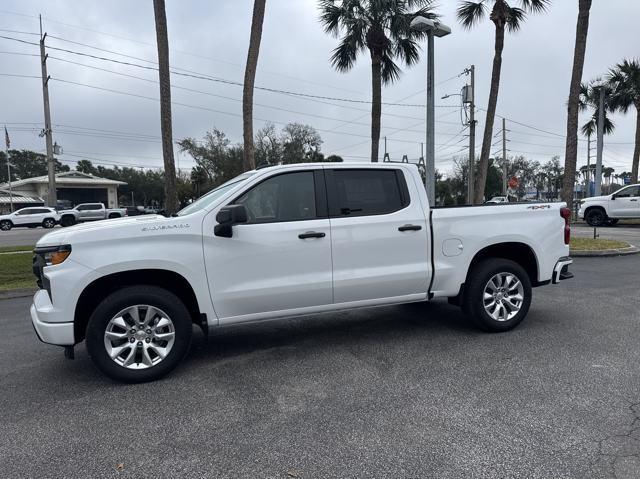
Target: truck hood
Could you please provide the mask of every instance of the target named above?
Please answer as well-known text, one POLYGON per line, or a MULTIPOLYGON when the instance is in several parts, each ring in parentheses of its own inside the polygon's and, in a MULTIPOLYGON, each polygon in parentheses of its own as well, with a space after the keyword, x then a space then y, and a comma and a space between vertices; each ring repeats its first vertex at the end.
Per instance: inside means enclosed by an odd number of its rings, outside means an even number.
POLYGON ((140 237, 144 228, 163 229, 162 226, 171 229, 177 228, 173 225, 185 224, 194 222, 185 222, 183 218, 177 217, 171 218, 167 218, 161 215, 143 215, 145 216, 125 217, 84 223, 69 227, 54 230, 41 238, 36 245, 37 247, 46 246, 56 246, 62 244, 73 244, 74 242, 87 240, 104 239, 111 237, 140 237))
POLYGON ((585 202, 606 201, 610 199, 610 195, 606 196, 599 196, 589 197, 584 199, 585 202))

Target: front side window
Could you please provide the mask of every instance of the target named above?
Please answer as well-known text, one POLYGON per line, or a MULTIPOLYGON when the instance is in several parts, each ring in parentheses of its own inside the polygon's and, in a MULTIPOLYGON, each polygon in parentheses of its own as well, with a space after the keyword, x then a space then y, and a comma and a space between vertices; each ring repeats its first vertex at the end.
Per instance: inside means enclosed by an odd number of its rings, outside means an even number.
POLYGON ((333 173, 335 191, 330 195, 331 207, 331 216, 361 216, 387 214, 400 210, 408 204, 408 198, 405 194, 406 184, 400 183, 405 181, 401 172, 390 169, 379 170, 369 169, 335 169, 333 173))
POLYGON ((640 196, 640 185, 636 185, 629 187, 622 190, 614 196, 621 198, 630 197, 635 197, 640 196))
POLYGON ((309 220, 316 218, 316 209, 314 175, 312 171, 299 172, 282 174, 266 179, 238 198, 234 203, 244 205, 246 209, 249 223, 264 223, 309 220))
POLYGON ((19 210, 14 214, 19 215, 27 215, 34 214, 34 209, 32 208, 27 208, 19 210))

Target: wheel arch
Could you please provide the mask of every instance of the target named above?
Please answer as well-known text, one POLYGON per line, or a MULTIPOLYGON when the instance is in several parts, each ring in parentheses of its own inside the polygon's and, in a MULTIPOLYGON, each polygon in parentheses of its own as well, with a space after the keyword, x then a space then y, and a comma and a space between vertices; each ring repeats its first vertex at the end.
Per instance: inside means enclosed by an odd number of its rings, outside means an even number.
POLYGON ((124 287, 138 285, 153 285, 170 291, 182 300, 189 312, 193 323, 206 329, 207 321, 201 311, 195 292, 187 280, 180 274, 170 270, 162 269, 138 269, 118 272, 106 275, 95 280, 86 286, 80 295, 76 304, 74 315, 74 335, 76 343, 81 342, 84 338, 87 325, 91 315, 100 302, 110 294, 124 287))
POLYGON ((510 260, 518 264, 527 272, 532 286, 537 286, 541 284, 538 279, 540 266, 536 255, 532 247, 525 243, 521 242, 503 242, 487 246, 477 252, 470 263, 467 274, 467 278, 475 266, 484 259, 493 258, 501 258, 510 260))

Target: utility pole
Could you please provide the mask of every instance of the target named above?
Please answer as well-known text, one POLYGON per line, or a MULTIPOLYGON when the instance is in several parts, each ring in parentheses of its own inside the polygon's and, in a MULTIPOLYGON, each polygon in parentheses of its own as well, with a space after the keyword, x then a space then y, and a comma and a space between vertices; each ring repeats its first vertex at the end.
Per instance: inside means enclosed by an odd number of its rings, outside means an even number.
MULTIPOLYGON (((469 105, 470 103, 469 130, 469 148, 468 171, 468 179, 467 200, 468 204, 473 204, 473 198, 474 180, 475 176, 474 172, 475 168, 475 128, 476 124, 475 115, 475 65, 471 65, 467 71, 470 75, 470 98, 469 105)), ((467 100, 467 97, 462 100, 467 100)))
POLYGON ((507 166, 508 162, 507 158, 506 137, 506 120, 504 117, 502 120, 502 138, 503 160, 503 190, 505 197, 507 194, 507 166))
POLYGON ((432 29, 427 31, 427 48, 428 52, 427 65, 427 97, 426 120, 426 149, 425 186, 429 203, 431 206, 435 205, 435 135, 434 126, 435 128, 435 120, 434 77, 434 34, 432 29))
POLYGON ((11 170, 10 155, 9 151, 10 147, 10 141, 9 136, 7 132, 6 125, 5 127, 5 136, 6 156, 7 164, 8 184, 10 203, 10 213, 14 212, 13 211, 13 198, 12 193, 11 174, 11 170))
POLYGON ((49 97, 48 86, 48 82, 50 78, 47 73, 47 68, 46 64, 47 56, 45 52, 45 44, 46 32, 43 36, 42 29, 42 25, 41 16, 39 16, 40 26, 40 51, 41 61, 42 81, 45 125, 44 130, 46 141, 47 161, 49 185, 47 203, 48 207, 55 207, 57 203, 56 183, 55 174, 53 150, 49 97))
POLYGON ((586 185, 585 198, 590 196, 590 175, 591 153, 591 135, 588 135, 587 139, 588 143, 587 160, 586 181, 586 185))
POLYGON ((598 120, 597 133, 597 152, 595 178, 595 196, 601 196, 602 167, 603 143, 604 129, 604 106, 605 88, 603 84, 601 84, 599 94, 598 120))

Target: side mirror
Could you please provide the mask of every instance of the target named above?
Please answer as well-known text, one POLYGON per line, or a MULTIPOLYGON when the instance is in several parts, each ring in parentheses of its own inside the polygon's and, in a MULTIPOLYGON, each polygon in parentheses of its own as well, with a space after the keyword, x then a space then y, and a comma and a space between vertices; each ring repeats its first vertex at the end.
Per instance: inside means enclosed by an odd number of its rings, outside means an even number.
POLYGON ((221 237, 232 238, 232 226, 236 224, 247 222, 247 213, 244 205, 228 205, 220 209, 216 216, 216 220, 218 223, 214 228, 214 234, 221 237))
POLYGON ((615 200, 616 199, 616 195, 612 195, 611 200, 615 200))

